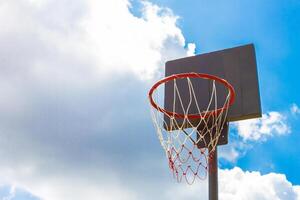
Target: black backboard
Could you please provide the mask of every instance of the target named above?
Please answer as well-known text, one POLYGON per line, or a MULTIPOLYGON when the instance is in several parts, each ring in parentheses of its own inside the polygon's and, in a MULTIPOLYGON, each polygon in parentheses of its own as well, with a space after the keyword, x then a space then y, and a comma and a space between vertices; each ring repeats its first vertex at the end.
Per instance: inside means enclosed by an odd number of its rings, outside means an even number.
MULTIPOLYGON (((175 74, 194 72, 199 73, 203 73, 217 76, 226 80, 234 87, 235 93, 235 101, 228 111, 227 122, 261 117, 261 110, 258 79, 254 45, 252 44, 246 45, 237 47, 199 55, 168 61, 165 66, 165 77, 175 74)), ((207 107, 208 101, 211 95, 211 86, 208 81, 198 79, 193 80, 193 85, 197 85, 197 90, 195 90, 199 106, 203 109, 207 107)), ((164 110, 173 110, 174 102, 174 91, 173 82, 169 82, 165 84, 164 110)), ((188 96, 187 84, 178 80, 177 85, 180 92, 183 97, 188 96)), ((219 85, 217 88, 217 92, 221 103, 226 94, 226 88, 219 85)), ((222 134, 227 136, 225 137, 223 142, 221 136, 219 143, 222 144, 227 143, 228 128, 226 124, 222 134)), ((195 106, 191 106, 189 113, 197 113, 197 110, 195 106)), ((170 118, 165 116, 165 121, 168 127, 169 119, 170 118)), ((183 104, 188 104, 188 99, 183 98, 183 104)), ((180 113, 182 109, 179 107, 174 110, 180 113)))

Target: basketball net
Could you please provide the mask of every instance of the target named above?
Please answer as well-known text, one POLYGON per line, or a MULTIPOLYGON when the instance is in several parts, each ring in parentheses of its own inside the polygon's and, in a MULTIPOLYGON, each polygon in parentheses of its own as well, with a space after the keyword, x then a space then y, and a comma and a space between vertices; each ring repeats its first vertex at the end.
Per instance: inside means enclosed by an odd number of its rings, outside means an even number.
POLYGON ((227 118, 228 108, 231 104, 230 99, 232 90, 231 92, 228 88, 228 93, 221 109, 217 107, 221 102, 218 103, 218 94, 215 80, 209 78, 197 77, 176 77, 166 81, 161 81, 150 96, 149 92, 150 103, 152 99, 157 104, 157 107, 151 106, 151 111, 153 122, 157 132, 157 135, 168 159, 169 167, 177 181, 180 182, 184 180, 189 184, 193 184, 196 179, 206 179, 208 171, 209 160, 215 149, 227 118), (204 109, 200 109, 195 92, 195 87, 192 80, 190 80, 196 78, 201 78, 210 82, 211 88, 211 95, 207 107, 204 109), (173 107, 171 111, 164 110, 160 105, 163 105, 164 86, 167 82, 172 83, 174 87, 173 107), (177 79, 186 80, 188 87, 188 96, 182 97, 178 88, 177 79), (193 103, 197 109, 197 113, 190 114, 189 111, 193 103), (178 114, 175 109, 179 105, 183 112, 178 114), (188 105, 184 105, 183 98, 188 98, 188 105), (205 148, 198 147, 201 142, 205 148), (196 123, 194 118, 197 118, 196 123))

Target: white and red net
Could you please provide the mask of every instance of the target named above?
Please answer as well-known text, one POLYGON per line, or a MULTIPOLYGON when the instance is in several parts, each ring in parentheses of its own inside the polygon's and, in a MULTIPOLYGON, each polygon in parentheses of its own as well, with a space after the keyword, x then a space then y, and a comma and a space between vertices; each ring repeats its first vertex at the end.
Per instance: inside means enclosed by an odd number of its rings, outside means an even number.
POLYGON ((197 179, 204 179, 207 177, 209 160, 215 149, 227 118, 228 108, 234 101, 234 91, 232 86, 226 81, 217 77, 205 74, 190 73, 169 76, 156 83, 151 89, 149 93, 149 98, 151 106, 151 111, 152 117, 157 133, 158 137, 167 157, 170 169, 178 182, 185 180, 188 184, 192 184, 197 179), (195 94, 196 87, 194 79, 202 79, 209 82, 211 94, 208 100, 206 108, 201 108, 198 104, 199 95, 195 94), (164 94, 165 84, 171 84, 174 89, 172 110, 165 110, 162 105, 164 104, 164 94), (185 81, 188 87, 188 93, 185 92, 185 96, 182 96, 177 82, 181 81, 185 81), (227 91, 225 98, 218 97, 217 84, 223 85, 222 89, 227 91), (196 108, 196 113, 190 113, 190 107, 196 108), (223 100, 220 107, 219 99, 223 100), (180 107, 181 113, 178 112, 178 106, 180 107))

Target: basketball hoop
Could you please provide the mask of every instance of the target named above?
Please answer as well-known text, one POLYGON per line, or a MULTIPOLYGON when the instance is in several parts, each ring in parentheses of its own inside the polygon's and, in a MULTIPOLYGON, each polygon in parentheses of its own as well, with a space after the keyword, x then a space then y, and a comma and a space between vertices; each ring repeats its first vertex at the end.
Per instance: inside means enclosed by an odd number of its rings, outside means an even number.
POLYGON ((152 117, 160 142, 165 152, 169 162, 169 166, 175 178, 180 182, 185 179, 188 184, 192 184, 196 178, 205 179, 207 175, 209 155, 213 154, 224 126, 227 121, 228 108, 234 103, 235 98, 235 94, 233 86, 225 80, 216 76, 202 73, 184 73, 171 75, 159 81, 153 85, 149 92, 149 100, 151 105, 152 117), (195 90, 198 86, 193 86, 197 83, 196 79, 201 79, 208 82, 210 86, 211 96, 208 98, 207 107, 201 108, 198 103, 199 96, 196 95, 195 90), (167 84, 173 86, 173 108, 170 110, 163 108, 163 98, 160 97, 167 84), (182 90, 179 89, 177 82, 185 83, 188 93, 183 97, 181 96, 182 90), (225 97, 218 97, 217 88, 220 88, 220 84, 222 89, 227 90, 225 97), (191 113, 191 106, 197 109, 197 113, 191 113), (220 105, 219 99, 225 100, 220 105))

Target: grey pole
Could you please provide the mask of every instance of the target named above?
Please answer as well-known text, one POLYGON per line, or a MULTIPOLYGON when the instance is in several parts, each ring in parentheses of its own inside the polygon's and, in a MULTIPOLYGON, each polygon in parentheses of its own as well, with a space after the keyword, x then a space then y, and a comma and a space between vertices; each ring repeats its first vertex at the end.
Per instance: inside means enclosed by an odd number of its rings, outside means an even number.
POLYGON ((218 200, 218 160, 217 151, 217 147, 216 147, 214 152, 210 153, 209 158, 209 171, 209 200, 218 200))

